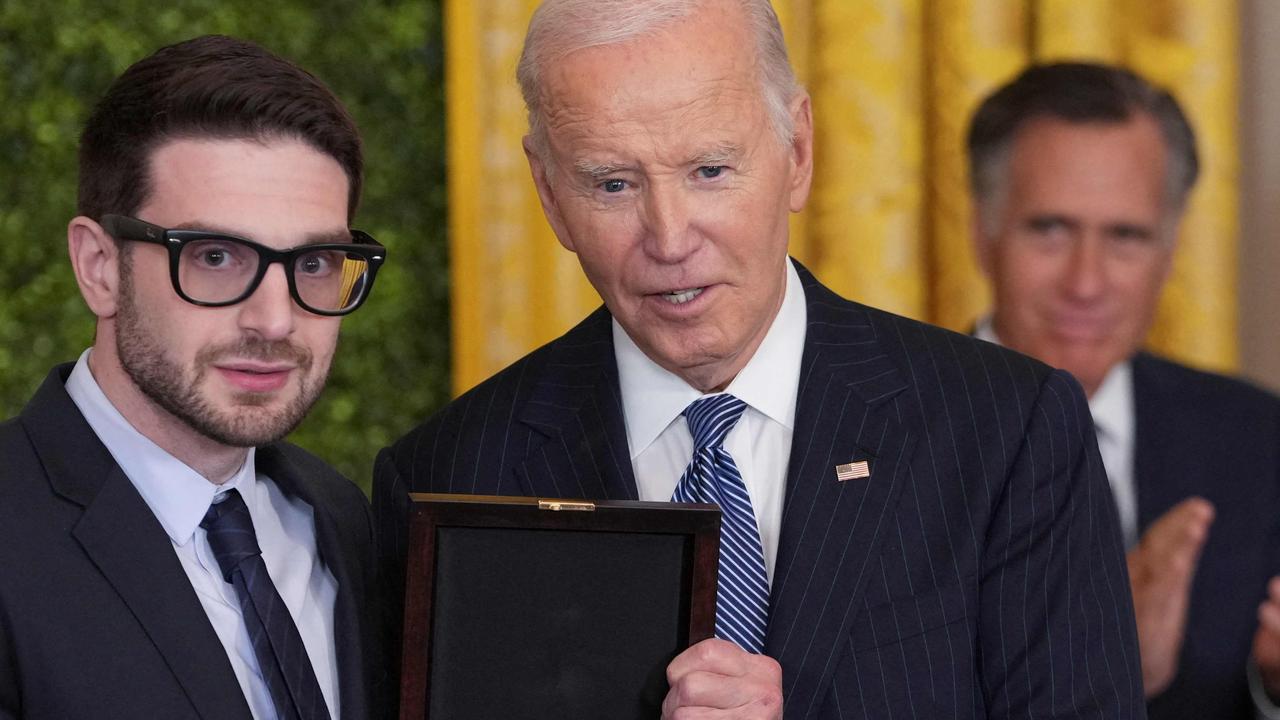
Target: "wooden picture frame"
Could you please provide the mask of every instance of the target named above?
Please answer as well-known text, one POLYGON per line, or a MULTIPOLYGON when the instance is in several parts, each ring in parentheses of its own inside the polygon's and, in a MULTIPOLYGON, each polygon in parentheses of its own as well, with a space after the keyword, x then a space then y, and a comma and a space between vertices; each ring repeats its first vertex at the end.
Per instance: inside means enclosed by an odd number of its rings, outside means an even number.
POLYGON ((666 690, 665 666, 681 649, 714 635, 720 512, 716 506, 659 502, 556 500, 475 495, 411 494, 401 677, 401 720, 465 720, 484 718, 655 718, 666 690))

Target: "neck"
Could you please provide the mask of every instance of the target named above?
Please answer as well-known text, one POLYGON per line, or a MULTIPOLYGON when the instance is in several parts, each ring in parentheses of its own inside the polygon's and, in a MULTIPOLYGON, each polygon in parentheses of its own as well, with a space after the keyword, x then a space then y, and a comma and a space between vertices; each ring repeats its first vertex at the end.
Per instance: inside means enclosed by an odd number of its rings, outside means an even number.
MULTIPOLYGON (((723 392, 732 382, 745 365, 751 354, 745 354, 746 361, 735 362, 733 366, 727 368, 721 365, 695 368, 682 368, 673 372, 693 388, 704 394, 723 392)), ((752 348, 750 353, 754 353, 755 348, 752 348)))

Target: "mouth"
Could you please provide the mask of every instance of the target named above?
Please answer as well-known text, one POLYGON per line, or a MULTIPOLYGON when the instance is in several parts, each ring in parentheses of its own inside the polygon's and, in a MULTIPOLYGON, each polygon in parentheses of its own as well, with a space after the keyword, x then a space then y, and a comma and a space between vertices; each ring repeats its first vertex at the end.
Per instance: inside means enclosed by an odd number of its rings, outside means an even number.
POLYGON ((1058 316, 1053 325, 1056 334, 1065 339, 1078 342, 1089 341, 1104 338, 1110 335, 1111 324, 1103 317, 1075 315, 1073 316, 1058 316))
POLYGON ((689 302, 696 298, 704 292, 705 287, 694 288, 670 291, 661 293, 658 296, 668 303, 675 305, 681 305, 689 302))
POLYGON ((244 362, 214 365, 215 369, 234 387, 244 392, 259 393, 274 392, 284 387, 295 367, 290 365, 244 362))

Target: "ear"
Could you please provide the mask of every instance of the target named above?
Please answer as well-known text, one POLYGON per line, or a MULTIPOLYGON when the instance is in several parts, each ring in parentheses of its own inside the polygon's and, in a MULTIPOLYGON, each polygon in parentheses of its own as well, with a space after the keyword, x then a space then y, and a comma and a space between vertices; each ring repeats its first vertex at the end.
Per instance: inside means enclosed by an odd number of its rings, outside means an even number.
POLYGON ((1184 208, 1179 208, 1173 219, 1167 223, 1166 237, 1163 239, 1166 244, 1164 251, 1164 256, 1161 260, 1162 264, 1160 282, 1161 288, 1165 285, 1171 275, 1181 230, 1184 208))
POLYGON ((569 251, 576 252, 572 238, 569 234, 557 201, 552 190, 548 176, 547 162, 539 152, 531 135, 526 135, 523 139, 523 146, 530 168, 535 187, 537 191, 542 209, 558 240, 569 251))
POLYGON ((789 203, 790 211, 800 212, 806 204, 810 192, 813 172, 813 148, 814 130, 810 98, 808 94, 802 90, 791 103, 790 111, 793 128, 793 135, 790 145, 792 172, 789 203))
POLYGON ((89 308, 100 320, 113 317, 117 313, 119 286, 119 247, 115 240, 95 221, 85 216, 77 216, 69 222, 67 236, 69 256, 81 294, 89 308))
POLYGON ((980 209, 976 203, 970 203, 970 236, 972 240, 977 265, 990 281, 993 277, 994 251, 992 245, 995 238, 989 238, 984 231, 983 222, 980 209))

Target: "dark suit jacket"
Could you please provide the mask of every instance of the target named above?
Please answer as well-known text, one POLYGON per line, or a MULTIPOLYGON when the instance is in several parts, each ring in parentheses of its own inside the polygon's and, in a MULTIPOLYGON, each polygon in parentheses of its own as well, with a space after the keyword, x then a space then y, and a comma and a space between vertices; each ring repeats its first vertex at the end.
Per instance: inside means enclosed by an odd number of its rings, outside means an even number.
MULTIPOLYGON (((809 316, 765 651, 781 663, 786 718, 1142 717, 1144 713, 1134 625, 1119 531, 1083 395, 1070 376, 995 346, 842 300, 801 270, 809 316), (871 478, 837 483, 834 466, 860 459, 870 460, 871 478)), ((375 472, 375 512, 388 567, 403 573, 406 492, 425 491, 635 499, 637 495, 625 432, 608 314, 602 308, 564 336, 531 354, 455 401, 380 455, 375 472)))
POLYGON ((1132 360, 1135 404, 1135 466, 1139 528, 1143 530, 1178 502, 1196 494, 1214 503, 1216 514, 1193 583, 1187 630, 1177 675, 1171 687, 1149 704, 1149 716, 1156 720, 1215 718, 1224 720, 1254 718, 1244 670, 1257 624, 1257 610, 1269 578, 1280 572, 1280 399, 1238 381, 1198 371, 1143 353, 1132 360))
MULTIPOLYGON (((20 415, 0 425, 0 718, 97 719, 106 718, 248 720, 252 717, 229 661, 159 521, 85 421, 63 387, 71 365, 56 367, 20 415)), ((318 551, 338 583, 335 622, 342 719, 370 718, 377 676, 382 676, 379 627, 365 618, 374 590, 373 536, 367 502, 359 489, 319 460, 292 445, 278 444, 259 448, 256 465, 287 493, 299 496, 314 508, 318 551)))

